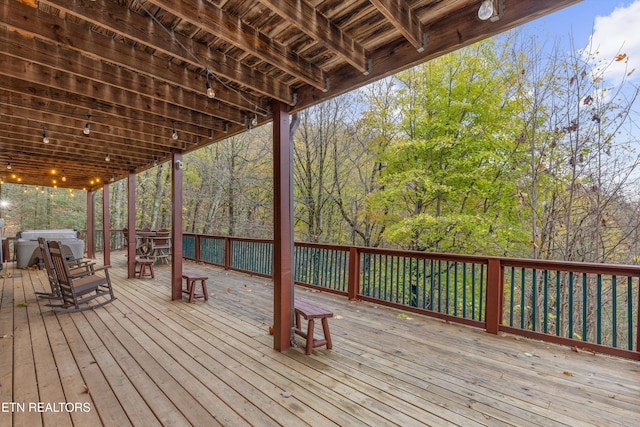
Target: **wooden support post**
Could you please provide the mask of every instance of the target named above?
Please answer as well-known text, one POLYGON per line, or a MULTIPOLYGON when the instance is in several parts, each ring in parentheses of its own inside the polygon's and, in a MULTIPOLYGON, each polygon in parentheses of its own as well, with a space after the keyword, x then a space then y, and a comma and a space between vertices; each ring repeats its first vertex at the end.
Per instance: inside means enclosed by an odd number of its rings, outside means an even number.
POLYGON ((494 334, 498 333, 499 327, 502 317, 503 291, 503 277, 504 277, 502 265, 500 260, 496 258, 490 258, 488 261, 487 275, 486 306, 485 319, 487 332, 494 334))
POLYGON ((94 240, 95 224, 94 205, 94 201, 95 191, 87 191, 87 223, 86 248, 87 258, 95 259, 95 245, 94 240))
POLYGON ((349 300, 357 300, 360 290, 360 253, 356 247, 350 247, 349 260, 348 285, 348 296, 349 300))
POLYGON ((293 228, 292 154, 289 138, 289 115, 285 104, 275 100, 272 105, 273 119, 274 217, 274 257, 273 270, 274 292, 274 349, 281 351, 287 350, 291 345, 292 338, 293 294, 293 255, 294 251, 293 228))
POLYGON ((136 229, 136 217, 135 213, 136 199, 136 175, 131 171, 128 176, 128 193, 127 216, 127 225, 129 233, 127 237, 128 274, 128 278, 134 278, 135 274, 136 239, 135 235, 136 229))
POLYGON ((109 184, 104 184, 103 187, 103 247, 103 253, 104 265, 110 265, 110 248, 111 244, 110 225, 109 202, 109 184))
POLYGON ((183 250, 182 233, 183 223, 182 219, 183 199, 183 160, 181 151, 174 151, 172 154, 172 184, 171 188, 172 206, 172 300, 182 300, 182 278, 183 250))

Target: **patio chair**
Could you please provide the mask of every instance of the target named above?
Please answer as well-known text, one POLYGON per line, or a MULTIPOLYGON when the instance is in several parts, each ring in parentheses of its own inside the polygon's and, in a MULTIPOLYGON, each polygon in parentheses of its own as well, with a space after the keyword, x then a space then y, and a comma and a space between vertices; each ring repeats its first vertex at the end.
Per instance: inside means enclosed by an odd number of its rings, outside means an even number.
POLYGON ((108 270, 110 266, 82 270, 78 269, 71 270, 69 267, 69 262, 65 256, 60 242, 50 241, 48 244, 52 262, 62 298, 62 305, 46 304, 54 309, 54 311, 61 312, 74 312, 83 311, 100 307, 109 303, 116 299, 113 292, 108 270), (106 298, 106 300, 102 300, 95 304, 87 304, 91 301, 100 298, 106 298))
POLYGON ((171 235, 169 230, 163 229, 158 231, 157 231, 156 235, 150 239, 151 245, 151 257, 157 262, 158 260, 162 262, 170 263, 171 251, 171 235))
MULTIPOLYGON (((51 292, 34 292, 38 298, 49 299, 62 299, 62 295, 55 270, 53 265, 51 256, 47 242, 45 238, 39 236, 38 240, 38 244, 43 262, 49 281, 51 292)), ((73 259, 73 254, 68 250, 64 251, 65 247, 63 244, 63 250, 67 259, 71 261, 72 267, 70 267, 70 271, 74 274, 81 271, 93 270, 94 263, 88 260, 81 260, 73 259)))

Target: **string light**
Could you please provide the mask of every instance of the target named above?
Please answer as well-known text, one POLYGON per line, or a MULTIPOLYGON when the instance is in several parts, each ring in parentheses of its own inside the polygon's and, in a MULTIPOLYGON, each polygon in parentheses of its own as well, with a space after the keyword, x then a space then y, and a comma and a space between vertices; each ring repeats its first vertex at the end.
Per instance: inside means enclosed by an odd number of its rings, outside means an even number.
POLYGON ((257 114, 254 114, 252 119, 251 122, 251 126, 256 127, 258 123, 258 119, 257 114))
MULTIPOLYGON (((163 25, 153 13, 144 6, 140 0, 135 0, 144 12, 170 36, 174 42, 182 48, 186 52, 199 64, 205 69, 207 80, 208 82, 210 76, 227 89, 236 93, 245 101, 253 106, 256 111, 260 111, 266 114, 269 112, 266 109, 262 108, 254 103, 244 96, 242 92, 220 80, 198 57, 176 38, 174 33, 163 25)), ((209 96, 209 88, 207 85, 207 96, 209 96)), ((211 97, 215 96, 215 91, 211 97)))
POLYGON ((10 162, 8 162, 6 166, 7 170, 11 170, 12 168, 12 166, 10 162))
POLYGON ((105 162, 110 162, 110 150, 107 146, 107 151, 106 155, 104 159, 105 162))
POLYGON ((172 136, 170 137, 174 140, 176 140, 178 139, 178 135, 176 130, 175 127, 175 122, 172 122, 173 126, 172 136))
POLYGON ((83 134, 85 135, 89 135, 90 133, 90 123, 91 115, 87 115, 88 120, 86 124, 84 129, 83 130, 83 134))
POLYGON ((206 72, 206 93, 207 97, 212 99, 215 98, 215 92, 211 83, 209 80, 209 77, 212 73, 207 67, 206 72))
POLYGON ((46 130, 46 126, 44 125, 42 125, 43 130, 42 139, 43 143, 48 144, 50 141, 46 130))
POLYGON ((478 18, 485 21, 488 20, 494 22, 500 19, 501 11, 500 13, 499 6, 495 5, 495 0, 483 0, 478 11, 478 18))

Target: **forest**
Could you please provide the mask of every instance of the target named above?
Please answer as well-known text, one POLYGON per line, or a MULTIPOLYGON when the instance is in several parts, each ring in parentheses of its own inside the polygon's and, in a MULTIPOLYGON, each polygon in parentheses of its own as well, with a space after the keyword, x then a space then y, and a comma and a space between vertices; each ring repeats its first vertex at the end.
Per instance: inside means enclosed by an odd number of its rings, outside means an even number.
MULTIPOLYGON (((516 31, 473 45, 293 115, 291 127, 294 158, 295 239, 301 241, 444 252, 591 262, 635 264, 640 261, 639 146, 635 107, 639 89, 633 81, 634 71, 629 69, 623 79, 613 82, 605 77, 609 66, 629 60, 623 52, 613 58, 600 58, 595 48, 563 50, 554 42, 516 31)), ((184 232, 263 238, 272 238, 272 153, 271 130, 269 124, 184 156, 184 232)), ((26 228, 86 228, 86 192, 33 186, 2 184, 2 214, 6 221, 5 236, 26 228)), ((136 227, 170 228, 170 168, 161 164, 137 175, 136 227)), ((126 228, 126 181, 110 184, 111 229, 126 228)), ((101 212, 101 195, 98 191, 96 212, 101 212)))

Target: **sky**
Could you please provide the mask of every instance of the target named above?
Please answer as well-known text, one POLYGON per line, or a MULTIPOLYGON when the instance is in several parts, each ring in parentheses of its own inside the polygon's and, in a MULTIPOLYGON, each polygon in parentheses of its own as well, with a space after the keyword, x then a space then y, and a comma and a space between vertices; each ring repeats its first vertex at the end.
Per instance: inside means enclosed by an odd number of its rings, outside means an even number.
POLYGON ((640 0, 583 0, 583 1, 553 14, 535 20, 525 26, 525 30, 534 31, 541 35, 547 35, 551 38, 556 37, 566 41, 568 45, 571 38, 576 49, 584 49, 591 44, 598 53, 600 58, 606 61, 612 60, 619 54, 627 54, 624 61, 614 62, 607 72, 607 78, 618 80, 632 69, 637 68, 637 72, 632 74, 632 79, 640 83, 640 0))

